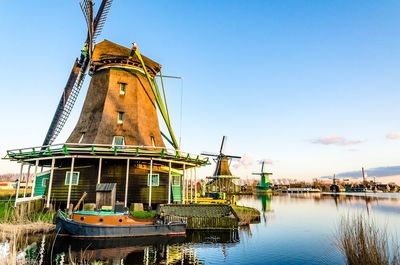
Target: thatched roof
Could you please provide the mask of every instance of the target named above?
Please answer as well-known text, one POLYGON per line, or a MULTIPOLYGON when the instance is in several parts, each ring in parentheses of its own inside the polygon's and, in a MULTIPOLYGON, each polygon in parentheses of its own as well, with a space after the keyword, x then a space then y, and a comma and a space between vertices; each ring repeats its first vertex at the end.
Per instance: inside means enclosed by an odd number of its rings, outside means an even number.
MULTIPOLYGON (((92 62, 94 63, 103 61, 109 59, 128 59, 131 52, 131 49, 115 43, 108 40, 104 40, 104 41, 97 43, 94 48, 92 56, 92 62)), ((152 69, 156 74, 161 70, 161 65, 145 56, 141 55, 146 66, 147 67, 152 69)), ((136 55, 130 59, 135 62, 140 64, 140 62, 136 55)))

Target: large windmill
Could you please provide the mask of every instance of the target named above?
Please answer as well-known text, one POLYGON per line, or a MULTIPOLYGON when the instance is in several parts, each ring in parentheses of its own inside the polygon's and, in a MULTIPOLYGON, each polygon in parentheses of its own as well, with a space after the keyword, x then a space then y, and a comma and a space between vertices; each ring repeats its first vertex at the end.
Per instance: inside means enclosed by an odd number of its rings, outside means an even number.
POLYGON ((93 46, 98 36, 100 35, 111 7, 112 0, 102 0, 98 10, 96 16, 93 16, 94 5, 93 0, 81 0, 80 3, 81 8, 84 15, 88 30, 86 41, 85 41, 81 55, 79 59, 75 59, 72 69, 52 120, 44 140, 43 146, 51 145, 60 133, 68 118, 80 91, 90 64, 93 46))
POLYGON ((223 136, 220 148, 218 154, 209 152, 203 152, 202 155, 213 157, 216 163, 216 167, 213 176, 206 177, 211 180, 207 183, 207 187, 209 192, 217 192, 234 193, 239 191, 236 184, 232 182, 235 179, 239 179, 239 177, 233 176, 230 170, 229 166, 232 159, 240 159, 240 156, 230 155, 225 155, 225 148, 227 137, 223 136))
POLYGON ((253 175, 257 175, 261 176, 261 181, 257 184, 256 188, 256 192, 259 193, 269 193, 273 191, 270 188, 270 183, 269 176, 273 175, 271 174, 273 173, 265 172, 264 169, 265 161, 262 161, 261 166, 261 172, 257 173, 252 173, 253 175))
MULTIPOLYGON (((46 206, 49 207, 51 200, 57 201, 59 207, 67 206, 78 201, 83 192, 87 192, 86 200, 93 203, 96 199, 97 184, 113 184, 116 188, 116 200, 128 207, 131 202, 148 203, 149 209, 154 204, 177 202, 185 202, 185 184, 187 170, 208 164, 208 157, 185 153, 180 150, 172 129, 161 74, 161 65, 140 53, 136 43, 130 48, 105 40, 95 44, 96 37, 100 34, 111 5, 112 0, 102 0, 95 17, 93 13, 94 5, 92 0, 81 0, 80 5, 86 20, 88 33, 80 59, 75 60, 71 73, 42 146, 7 150, 7 158, 21 163, 21 177, 24 165, 35 166, 34 183, 31 199, 46 197, 46 206), (80 115, 75 127, 65 143, 61 144, 52 144, 64 125, 74 104, 87 72, 92 76, 80 115), (159 130, 158 110, 165 122, 170 138, 159 130), (164 140, 170 143, 174 149, 165 148, 164 140), (157 85, 156 76, 161 78, 161 89, 157 85), (38 174, 39 167, 51 169, 38 174)), ((18 184, 16 204, 27 200, 25 191, 24 198, 18 198, 19 190, 18 184)))

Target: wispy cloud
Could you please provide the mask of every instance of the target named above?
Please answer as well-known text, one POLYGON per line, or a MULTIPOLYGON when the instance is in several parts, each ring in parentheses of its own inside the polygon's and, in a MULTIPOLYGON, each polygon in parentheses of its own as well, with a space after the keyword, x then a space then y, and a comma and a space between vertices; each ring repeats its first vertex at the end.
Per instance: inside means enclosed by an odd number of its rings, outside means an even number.
MULTIPOLYGON (((374 168, 366 169, 366 174, 370 177, 382 177, 395 176, 400 175, 400 166, 389 166, 385 167, 378 167, 374 168)), ((336 173, 336 177, 341 178, 358 178, 362 177, 361 167, 359 170, 354 171, 344 172, 337 174, 336 173)), ((332 176, 324 176, 321 178, 332 178, 332 176)))
POLYGON ((268 165, 272 165, 273 164, 273 160, 272 159, 264 158, 265 159, 257 160, 257 164, 262 164, 264 161, 264 164, 268 165))
POLYGON ((345 146, 354 145, 358 144, 362 142, 361 140, 350 140, 340 136, 329 136, 327 137, 322 137, 311 140, 311 143, 316 144, 328 145, 345 146))
POLYGON ((392 133, 388 133, 386 136, 386 139, 393 140, 400 140, 400 132, 390 132, 392 133))
POLYGON ((240 168, 250 168, 253 164, 253 158, 252 156, 248 154, 244 154, 239 161, 235 162, 235 164, 233 164, 233 167, 237 169, 240 168))

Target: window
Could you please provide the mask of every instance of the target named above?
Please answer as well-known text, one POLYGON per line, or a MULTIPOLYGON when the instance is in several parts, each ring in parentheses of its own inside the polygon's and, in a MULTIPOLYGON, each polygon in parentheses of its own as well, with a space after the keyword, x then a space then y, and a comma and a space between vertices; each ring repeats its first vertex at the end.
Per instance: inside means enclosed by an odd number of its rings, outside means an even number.
MULTIPOLYGON (((152 177, 152 186, 159 186, 159 174, 153 174, 152 177)), ((150 186, 150 174, 148 174, 147 177, 147 186, 150 186)))
POLYGON ((48 178, 44 178, 43 177, 41 186, 43 187, 47 187, 48 182, 48 178))
POLYGON ((126 83, 122 83, 118 84, 120 85, 120 90, 119 94, 121 95, 125 95, 126 93, 126 83))
POLYGON ((118 117, 117 122, 118 124, 122 124, 124 119, 124 112, 118 112, 118 117))
POLYGON ((154 136, 150 136, 151 138, 151 144, 154 148, 156 146, 155 143, 155 141, 154 136))
POLYGON ((172 186, 180 186, 181 184, 181 176, 179 175, 173 175, 172 178, 172 186))
POLYGON ((125 145, 124 137, 122 136, 114 136, 113 141, 113 146, 121 146, 125 145))
MULTIPOLYGON (((75 172, 75 171, 73 172, 72 185, 78 185, 79 181, 79 172, 75 172)), ((67 170, 65 180, 65 185, 69 185, 71 172, 67 170)))

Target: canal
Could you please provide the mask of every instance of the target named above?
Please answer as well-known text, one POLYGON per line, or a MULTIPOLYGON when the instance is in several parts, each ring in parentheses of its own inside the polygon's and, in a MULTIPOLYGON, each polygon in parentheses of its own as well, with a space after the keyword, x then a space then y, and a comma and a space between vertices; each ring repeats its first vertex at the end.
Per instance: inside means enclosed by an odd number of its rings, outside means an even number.
MULTIPOLYGON (((220 232, 192 232, 185 238, 145 238, 110 240, 76 240, 61 238, 54 239, 54 235, 37 235, 33 237, 18 240, 16 247, 19 251, 15 255, 19 264, 66 264, 70 261, 86 264, 344 264, 344 259, 335 244, 335 236, 340 218, 347 215, 363 214, 371 218, 381 227, 386 227, 387 231, 399 241, 395 234, 400 235, 400 194, 364 194, 359 193, 342 196, 335 196, 328 194, 286 194, 270 196, 245 196, 239 199, 238 204, 258 208, 261 213, 261 219, 259 223, 240 228, 238 231, 220 232)), ((6 242, 0 244, 0 259, 12 252, 13 246, 6 242)))

